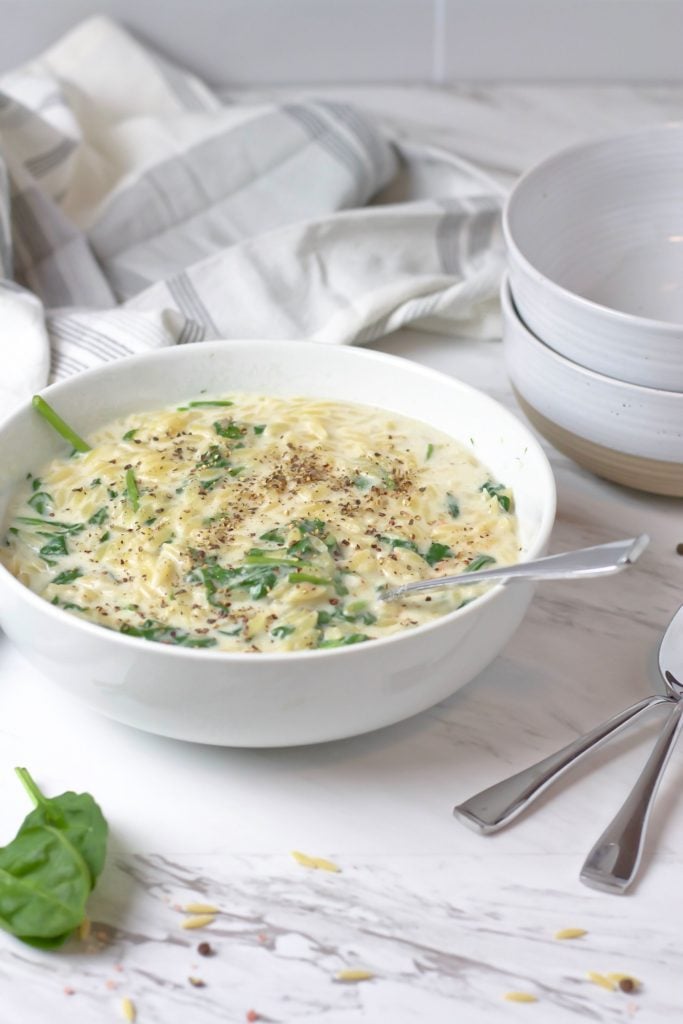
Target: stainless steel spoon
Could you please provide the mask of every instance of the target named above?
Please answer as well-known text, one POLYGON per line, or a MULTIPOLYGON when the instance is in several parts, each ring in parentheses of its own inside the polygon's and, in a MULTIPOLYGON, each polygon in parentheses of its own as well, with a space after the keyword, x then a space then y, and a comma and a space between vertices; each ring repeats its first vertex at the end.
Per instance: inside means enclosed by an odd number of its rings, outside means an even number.
POLYGON ((653 695, 627 708, 542 760, 478 793, 453 809, 453 814, 461 823, 482 834, 495 833, 515 819, 555 782, 589 753, 600 748, 611 738, 655 705, 675 703, 671 696, 653 695))
POLYGON ((381 594, 379 599, 383 601, 393 600, 406 594, 448 586, 460 586, 501 579, 536 581, 602 576, 618 572, 635 562, 649 544, 649 537, 644 533, 637 537, 608 543, 522 563, 455 575, 439 577, 407 583, 381 594))
POLYGON ((683 726, 683 605, 675 614, 662 639, 659 650, 659 668, 668 688, 675 696, 675 705, 666 722, 651 754, 632 791, 613 820, 607 827, 587 857, 580 874, 581 881, 592 888, 619 894, 626 891, 636 876, 643 851, 645 836, 657 790, 674 747, 683 726))

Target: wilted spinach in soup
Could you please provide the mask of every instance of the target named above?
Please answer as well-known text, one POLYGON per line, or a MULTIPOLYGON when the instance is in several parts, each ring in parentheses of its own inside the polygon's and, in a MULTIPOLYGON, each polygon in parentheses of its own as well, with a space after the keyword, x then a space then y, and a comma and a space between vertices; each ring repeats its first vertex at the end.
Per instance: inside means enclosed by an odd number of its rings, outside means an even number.
POLYGON ((12 505, 2 561, 26 586, 63 609, 130 636, 188 647, 247 652, 275 652, 342 647, 389 635, 442 616, 483 592, 484 586, 447 589, 380 602, 380 591, 410 581, 517 561, 519 546, 513 496, 464 446, 423 423, 381 409, 337 401, 235 393, 226 398, 202 398, 174 408, 135 414, 106 426, 89 439, 92 449, 58 458, 30 477, 12 505))

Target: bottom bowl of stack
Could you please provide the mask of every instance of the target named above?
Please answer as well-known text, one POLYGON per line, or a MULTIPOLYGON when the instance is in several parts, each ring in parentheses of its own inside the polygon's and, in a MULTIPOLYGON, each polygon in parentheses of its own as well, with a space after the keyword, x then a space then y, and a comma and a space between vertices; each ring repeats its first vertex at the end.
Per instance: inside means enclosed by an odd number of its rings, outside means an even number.
POLYGON ((683 392, 669 391, 635 385, 589 370, 559 354, 533 334, 522 320, 515 306, 508 279, 504 278, 501 292, 504 349, 507 371, 519 405, 531 423, 551 444, 583 467, 608 480, 654 494, 683 497, 683 392))

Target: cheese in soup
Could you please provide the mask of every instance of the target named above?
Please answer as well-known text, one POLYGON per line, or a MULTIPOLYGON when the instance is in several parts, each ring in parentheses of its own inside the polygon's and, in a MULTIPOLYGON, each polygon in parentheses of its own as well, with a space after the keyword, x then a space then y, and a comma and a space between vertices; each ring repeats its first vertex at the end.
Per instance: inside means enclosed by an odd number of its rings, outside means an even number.
POLYGON ((235 652, 272 652, 336 648, 384 637, 443 616, 484 591, 484 585, 436 590, 382 603, 381 591, 409 581, 515 562, 520 554, 513 495, 461 444, 425 424, 385 410, 337 401, 236 394, 223 398, 194 400, 183 406, 130 415, 103 428, 90 438, 91 451, 55 459, 29 478, 12 505, 2 561, 27 587, 66 611, 127 635, 170 644, 235 652))

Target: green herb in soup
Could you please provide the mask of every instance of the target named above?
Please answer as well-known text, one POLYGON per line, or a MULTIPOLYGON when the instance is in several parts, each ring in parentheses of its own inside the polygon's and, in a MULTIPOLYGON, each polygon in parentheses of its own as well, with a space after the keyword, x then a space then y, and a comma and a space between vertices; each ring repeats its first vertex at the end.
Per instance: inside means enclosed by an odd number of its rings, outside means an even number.
POLYGON ((423 423, 375 408, 341 402, 237 393, 193 398, 181 406, 127 416, 84 439, 41 401, 35 408, 77 453, 57 458, 30 475, 13 503, 0 558, 21 581, 57 607, 135 639, 197 650, 264 652, 337 649, 367 642, 427 623, 463 605, 485 589, 484 585, 409 595, 391 602, 379 602, 381 591, 412 581, 517 561, 519 546, 512 493, 476 460, 468 448, 423 423))

